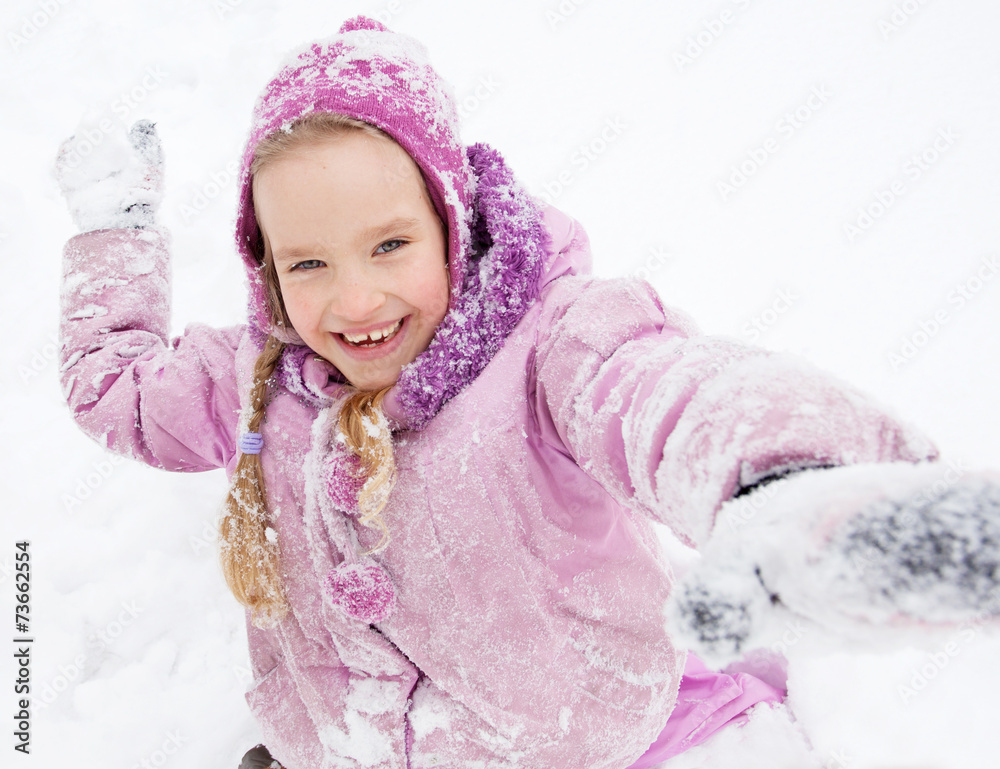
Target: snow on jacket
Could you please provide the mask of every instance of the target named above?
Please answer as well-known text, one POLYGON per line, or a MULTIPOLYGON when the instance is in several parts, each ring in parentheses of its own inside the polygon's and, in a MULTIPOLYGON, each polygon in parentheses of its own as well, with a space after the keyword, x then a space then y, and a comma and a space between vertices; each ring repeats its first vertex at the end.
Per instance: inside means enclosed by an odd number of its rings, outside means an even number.
MULTIPOLYGON (((601 280, 589 275, 591 253, 582 228, 549 207, 544 210, 544 259, 534 300, 490 361, 419 430, 408 428, 406 410, 390 405, 399 478, 383 514, 393 541, 376 559, 395 583, 397 607, 387 620, 370 626, 341 613, 320 587, 327 572, 344 559, 342 526, 362 549, 375 545, 379 536, 334 505, 321 474, 337 448, 330 437, 344 390, 336 371, 313 355, 288 354, 264 420, 262 462, 290 612, 274 630, 248 626, 255 683, 246 696, 273 755, 288 769, 470 767, 628 767, 658 735, 673 707, 685 659, 664 628, 663 609, 672 581, 651 522, 658 520, 693 545, 707 539, 719 506, 742 487, 787 468, 932 457, 934 448, 856 391, 794 358, 699 334, 685 317, 663 307, 650 285, 633 279, 601 280)), ((217 330, 196 324, 170 342, 167 239, 156 230, 104 230, 76 236, 66 245, 62 327, 63 382, 72 411, 83 429, 107 448, 168 470, 195 471, 235 467, 237 427, 261 337, 244 327, 217 330)), ((476 203, 495 244, 484 259, 509 259, 504 206, 478 206, 490 186, 481 180, 476 203)))

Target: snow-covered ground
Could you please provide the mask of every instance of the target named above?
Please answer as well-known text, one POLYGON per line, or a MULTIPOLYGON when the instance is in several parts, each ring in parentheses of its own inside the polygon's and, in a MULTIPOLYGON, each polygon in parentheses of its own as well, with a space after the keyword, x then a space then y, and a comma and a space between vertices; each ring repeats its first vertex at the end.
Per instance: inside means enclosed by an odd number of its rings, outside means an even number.
MULTIPOLYGON (((7 718, 0 753, 3 767, 232 767, 257 736, 241 695, 249 677, 241 613, 223 585, 212 544, 223 476, 172 476, 111 458, 76 430, 61 400, 55 362, 60 251, 73 229, 50 171, 57 146, 86 116, 124 126, 143 116, 157 122, 168 162, 163 221, 173 232, 176 331, 191 321, 234 324, 243 317, 243 284, 231 237, 235 206, 234 174, 253 100, 287 50, 334 31, 346 17, 364 12, 422 40, 463 104, 466 142, 487 141, 503 151, 528 187, 578 218, 591 234, 597 273, 647 275, 668 302, 690 312, 707 331, 802 354, 875 395, 935 438, 946 458, 965 468, 1000 466, 1000 46, 1000 6, 987 0, 720 0, 711 2, 402 0, 324 3, 302 0, 7 0, 0 15, 0 254, 5 362, 0 374, 5 509, 0 526, 0 710, 7 718), (19 540, 31 541, 32 718, 30 756, 14 752, 14 555, 19 540)), ((838 651, 817 633, 790 633, 792 703, 833 766, 977 769, 996 765, 1000 644, 994 632, 978 626, 923 639, 897 651, 838 651)))

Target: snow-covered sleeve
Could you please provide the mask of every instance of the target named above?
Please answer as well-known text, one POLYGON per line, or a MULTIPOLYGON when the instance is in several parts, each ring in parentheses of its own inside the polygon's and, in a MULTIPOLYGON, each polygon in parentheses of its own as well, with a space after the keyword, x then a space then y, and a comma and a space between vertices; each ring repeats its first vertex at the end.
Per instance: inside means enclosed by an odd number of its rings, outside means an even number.
POLYGON ((770 352, 727 339, 700 335, 686 316, 664 309, 651 285, 635 279, 607 280, 570 276, 551 282, 545 289, 529 395, 543 439, 571 457, 623 505, 645 512, 670 527, 685 541, 698 546, 708 539, 719 507, 742 488, 786 470, 896 460, 917 461, 937 456, 932 444, 860 392, 795 356, 770 352))
POLYGON ((239 406, 235 376, 235 350, 242 332, 238 329, 219 330, 193 325, 181 336, 167 343, 170 302, 169 269, 166 235, 151 229, 114 229, 89 232, 72 238, 65 247, 61 306, 61 377, 64 393, 75 418, 86 433, 111 450, 169 470, 194 471, 225 467, 235 453, 235 436, 239 406))

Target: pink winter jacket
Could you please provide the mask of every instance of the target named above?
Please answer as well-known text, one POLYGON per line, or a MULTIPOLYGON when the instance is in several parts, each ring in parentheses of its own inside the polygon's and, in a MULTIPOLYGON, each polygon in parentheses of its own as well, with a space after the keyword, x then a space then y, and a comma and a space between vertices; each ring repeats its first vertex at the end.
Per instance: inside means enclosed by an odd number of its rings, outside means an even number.
MULTIPOLYGON (((620 769, 634 762, 658 735, 674 705, 686 655, 672 644, 662 616, 672 581, 651 522, 664 523, 691 545, 707 539, 718 507, 742 487, 787 468, 929 458, 934 448, 857 392, 795 358, 697 334, 688 319, 663 307, 650 285, 637 280, 591 278, 588 240, 578 224, 549 207, 544 218, 552 243, 539 298, 485 369, 420 431, 401 429, 394 434, 399 479, 384 513, 393 541, 376 559, 392 577, 399 603, 392 617, 373 627, 340 613, 319 588, 326 573, 343 559, 326 527, 330 519, 322 484, 310 473, 330 450, 330 430, 339 408, 340 388, 313 357, 304 361, 302 375, 320 395, 318 402, 276 387, 263 426, 263 463, 270 508, 282 553, 282 576, 292 611, 273 631, 248 626, 255 683, 246 696, 273 755, 288 768, 558 767, 620 769)), ((218 330, 194 324, 180 337, 168 342, 168 257, 164 236, 155 231, 107 230, 78 235, 67 244, 63 312, 63 381, 72 411, 84 430, 110 449, 167 470, 196 471, 235 467, 238 414, 246 402, 256 347, 243 327, 218 330)), ((362 547, 376 545, 379 534, 347 522, 362 547)))

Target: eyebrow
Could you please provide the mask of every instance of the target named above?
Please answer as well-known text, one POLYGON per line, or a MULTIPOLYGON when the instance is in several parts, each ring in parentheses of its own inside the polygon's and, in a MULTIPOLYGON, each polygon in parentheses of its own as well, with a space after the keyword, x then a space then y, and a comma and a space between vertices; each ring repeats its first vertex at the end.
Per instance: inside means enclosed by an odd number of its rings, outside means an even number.
POLYGON ((360 239, 365 240, 374 240, 404 231, 408 231, 417 227, 420 223, 418 219, 410 217, 398 217, 387 222, 367 228, 360 233, 360 239))
MULTIPOLYGON (((357 235, 361 241, 373 241, 396 234, 402 234, 410 231, 418 227, 420 223, 418 219, 410 217, 398 217, 386 222, 366 228, 357 235)), ((321 248, 290 246, 274 251, 274 261, 279 262, 284 262, 306 258, 314 258, 322 252, 321 248)))

